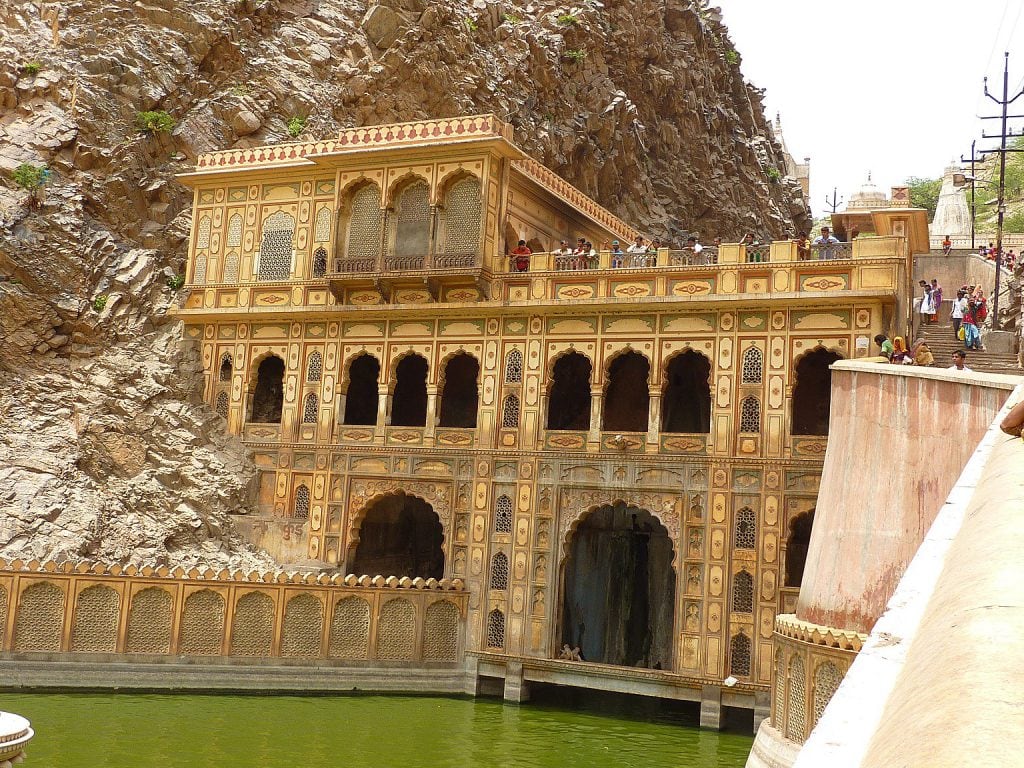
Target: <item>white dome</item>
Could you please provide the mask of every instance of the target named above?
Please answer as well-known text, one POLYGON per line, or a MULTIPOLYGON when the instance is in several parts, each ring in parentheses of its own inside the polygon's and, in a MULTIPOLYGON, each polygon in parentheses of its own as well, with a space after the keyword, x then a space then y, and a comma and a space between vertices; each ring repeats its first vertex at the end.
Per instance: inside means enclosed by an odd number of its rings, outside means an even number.
POLYGON ((852 194, 848 203, 847 209, 868 209, 887 208, 889 202, 884 192, 872 183, 870 173, 867 180, 856 192, 852 194))

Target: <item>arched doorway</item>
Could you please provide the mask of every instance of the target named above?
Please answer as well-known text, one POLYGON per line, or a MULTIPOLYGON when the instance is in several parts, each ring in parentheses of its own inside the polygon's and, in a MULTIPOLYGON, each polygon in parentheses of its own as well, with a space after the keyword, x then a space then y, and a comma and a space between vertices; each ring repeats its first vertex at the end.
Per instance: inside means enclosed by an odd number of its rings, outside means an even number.
POLYGON ((585 661, 633 667, 671 669, 675 594, 675 577, 672 542, 665 527, 648 511, 620 502, 593 510, 580 523, 572 535, 563 569, 561 629, 560 643, 579 648, 585 661))
POLYGON ((711 365, 707 357, 692 350, 688 350, 673 357, 666 370, 662 402, 662 433, 710 433, 711 396, 710 389, 711 365))
POLYGON ((399 492, 381 497, 372 503, 364 514, 359 530, 358 540, 350 554, 348 571, 360 575, 404 576, 441 579, 444 574, 443 528, 437 515, 427 501, 399 492))
POLYGON ((818 348, 802 356, 795 367, 796 381, 793 391, 791 432, 795 435, 827 435, 829 425, 831 390, 831 364, 843 358, 839 354, 822 348, 818 348))
POLYGON ((547 430, 588 430, 590 423, 591 399, 590 385, 591 363, 587 357, 577 352, 570 352, 558 358, 554 364, 548 404, 547 430))
POLYGON ((786 548, 786 586, 800 588, 812 529, 815 510, 812 509, 796 516, 790 522, 786 548))
POLYGON ((477 424, 478 400, 477 380, 479 375, 480 366, 475 358, 465 353, 460 353, 449 359, 445 366, 439 413, 439 427, 475 428, 477 424))
POLYGON ((649 381, 650 366, 646 357, 636 351, 629 351, 618 356, 612 361, 608 369, 608 382, 604 398, 603 431, 646 432, 648 428, 649 402, 649 381))
POLYGON ((250 421, 256 423, 280 423, 282 416, 283 394, 283 380, 285 369, 284 361, 279 357, 272 355, 261 361, 257 370, 257 379, 252 402, 252 409, 250 421))
POLYGON ((426 419, 427 393, 426 386, 428 367, 426 359, 417 354, 411 354, 401 359, 396 368, 395 377, 396 381, 393 393, 392 402, 391 425, 425 427, 426 419))
POLYGON ((376 358, 368 354, 359 355, 350 365, 345 402, 344 425, 376 425, 379 395, 378 384, 380 365, 376 358))

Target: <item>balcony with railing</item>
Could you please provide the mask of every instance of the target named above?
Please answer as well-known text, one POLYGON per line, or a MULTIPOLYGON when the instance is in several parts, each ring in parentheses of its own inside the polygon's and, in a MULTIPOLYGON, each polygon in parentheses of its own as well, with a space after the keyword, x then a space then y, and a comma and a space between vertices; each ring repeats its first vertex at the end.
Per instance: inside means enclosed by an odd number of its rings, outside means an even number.
POLYGON ((374 257, 334 257, 325 278, 337 296, 340 288, 379 284, 400 281, 444 282, 454 280, 460 282, 479 279, 485 263, 481 253, 457 253, 394 254, 388 253, 374 257))

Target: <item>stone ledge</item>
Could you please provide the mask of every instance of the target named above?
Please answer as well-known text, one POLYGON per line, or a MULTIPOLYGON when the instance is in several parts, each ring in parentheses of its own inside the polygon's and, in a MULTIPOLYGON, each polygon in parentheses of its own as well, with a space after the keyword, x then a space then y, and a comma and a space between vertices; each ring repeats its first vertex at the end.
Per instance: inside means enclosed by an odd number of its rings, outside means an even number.
POLYGON ((775 620, 775 631, 781 635, 802 642, 825 647, 850 651, 859 652, 867 638, 866 634, 816 624, 798 619, 794 614, 778 614, 775 620))

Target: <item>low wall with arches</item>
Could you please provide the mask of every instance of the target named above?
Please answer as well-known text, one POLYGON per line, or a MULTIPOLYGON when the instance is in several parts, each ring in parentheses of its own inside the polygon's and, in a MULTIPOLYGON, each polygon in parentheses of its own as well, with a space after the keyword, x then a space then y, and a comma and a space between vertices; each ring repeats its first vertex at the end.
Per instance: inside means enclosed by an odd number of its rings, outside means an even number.
POLYGON ((96 563, 0 562, 0 658, 25 660, 98 661, 207 660, 230 657, 234 663, 275 663, 328 665, 457 667, 461 665, 467 598, 461 580, 364 577, 282 572, 238 572, 158 567, 112 566, 96 563))

